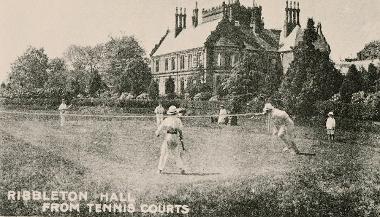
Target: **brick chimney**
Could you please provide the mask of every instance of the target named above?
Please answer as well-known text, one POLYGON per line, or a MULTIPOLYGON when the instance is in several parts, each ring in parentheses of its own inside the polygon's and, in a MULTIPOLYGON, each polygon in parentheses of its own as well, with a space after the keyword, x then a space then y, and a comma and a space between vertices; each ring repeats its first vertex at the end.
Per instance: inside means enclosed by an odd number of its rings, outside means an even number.
POLYGON ((179 20, 178 7, 176 7, 175 18, 175 28, 174 33, 176 38, 178 32, 179 26, 178 22, 179 20))
POLYGON ((287 37, 293 30, 297 25, 300 26, 300 13, 299 2, 290 2, 290 6, 288 1, 286 1, 286 6, 285 10, 286 14, 285 22, 283 32, 284 30, 284 36, 287 37))
POLYGON ((183 21, 183 29, 186 29, 186 16, 187 18, 186 12, 186 8, 184 8, 183 21))
POLYGON ((196 27, 198 26, 199 19, 199 15, 198 2, 196 2, 196 6, 194 10, 193 9, 192 24, 195 28, 196 27))

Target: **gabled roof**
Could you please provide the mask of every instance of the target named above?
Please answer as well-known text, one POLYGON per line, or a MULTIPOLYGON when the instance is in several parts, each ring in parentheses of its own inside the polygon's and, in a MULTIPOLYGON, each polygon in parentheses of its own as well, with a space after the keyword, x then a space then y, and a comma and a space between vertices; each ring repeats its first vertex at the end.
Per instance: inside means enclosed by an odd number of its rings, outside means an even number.
MULTIPOLYGON (((286 37, 284 37, 284 31, 282 31, 280 39, 280 47, 278 51, 281 52, 285 52, 292 51, 303 39, 304 33, 304 29, 297 25, 290 34, 286 37)), ((321 31, 318 31, 318 36, 317 40, 313 43, 316 49, 318 49, 321 51, 326 51, 330 53, 330 47, 321 31)))
POLYGON ((290 34, 286 37, 284 35, 284 31, 281 32, 280 41, 280 45, 279 52, 281 52, 292 51, 295 46, 299 43, 302 38, 303 34, 304 31, 302 30, 300 26, 297 25, 290 34))
POLYGON ((174 30, 170 31, 170 32, 162 42, 156 51, 151 55, 156 56, 167 54, 178 51, 187 50, 202 47, 204 47, 204 44, 207 38, 216 28, 221 19, 216 20, 201 24, 196 27, 190 26, 182 30, 177 37, 174 37, 174 30))
POLYGON ((253 33, 253 29, 246 29, 242 31, 246 36, 246 40, 248 41, 244 42, 250 45, 246 48, 248 49, 252 48, 257 50, 276 51, 278 50, 279 38, 277 34, 272 30, 263 29, 263 30, 258 33, 253 33))
POLYGON ((215 31, 207 38, 206 42, 206 46, 211 46, 211 47, 220 45, 220 40, 224 40, 229 39, 229 43, 231 42, 242 49, 254 50, 271 51, 278 51, 279 32, 275 30, 270 30, 264 29, 257 33, 254 33, 252 28, 244 26, 237 26, 226 19, 223 19, 218 25, 215 31))

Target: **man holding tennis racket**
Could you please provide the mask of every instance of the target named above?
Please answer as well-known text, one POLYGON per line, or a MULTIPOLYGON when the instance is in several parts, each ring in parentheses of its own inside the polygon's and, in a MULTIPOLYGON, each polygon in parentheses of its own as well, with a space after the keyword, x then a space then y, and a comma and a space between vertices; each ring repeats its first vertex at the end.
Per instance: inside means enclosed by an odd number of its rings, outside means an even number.
POLYGON ((66 110, 70 108, 71 106, 72 105, 67 106, 66 103, 65 99, 62 99, 62 103, 60 105, 58 109, 60 113, 60 126, 63 127, 65 123, 65 114, 66 110))
POLYGON ((266 103, 265 105, 262 113, 256 113, 254 114, 255 116, 268 114, 272 121, 273 125, 273 135, 276 135, 288 146, 284 148, 284 151, 291 150, 293 154, 301 154, 293 140, 293 136, 294 122, 286 112, 282 110, 274 108, 270 103, 266 103))
POLYGON ((159 161, 158 169, 158 173, 161 174, 164 168, 169 154, 170 154, 175 158, 177 167, 181 170, 181 174, 185 174, 184 166, 183 161, 181 156, 183 135, 182 132, 183 125, 181 120, 177 116, 178 112, 176 106, 170 106, 167 112, 168 117, 164 119, 158 128, 155 133, 157 137, 163 132, 165 136, 164 140, 161 146, 161 153, 159 161))

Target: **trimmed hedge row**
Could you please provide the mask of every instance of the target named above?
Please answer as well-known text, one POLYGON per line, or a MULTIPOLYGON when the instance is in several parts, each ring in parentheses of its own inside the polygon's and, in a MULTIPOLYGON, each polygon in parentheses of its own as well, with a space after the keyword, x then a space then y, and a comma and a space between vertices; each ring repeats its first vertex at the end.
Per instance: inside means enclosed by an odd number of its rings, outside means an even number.
POLYGON ((333 111, 336 116, 358 120, 380 120, 380 105, 374 105, 362 103, 345 103, 330 101, 320 101, 315 104, 320 116, 325 116, 329 113, 327 112, 333 111))
MULTIPOLYGON (((196 115, 207 114, 215 114, 219 111, 219 106, 225 102, 218 101, 199 101, 177 100, 126 100, 110 99, 88 98, 75 98, 67 103, 73 105, 72 110, 80 110, 80 108, 95 107, 107 107, 112 108, 116 111, 121 111, 127 113, 139 113, 144 114, 153 112, 153 111, 160 101, 165 109, 172 105, 179 107, 186 108, 188 114, 196 115)), ((2 104, 9 108, 25 109, 36 110, 56 110, 59 106, 61 102, 60 99, 43 99, 39 98, 35 99, 29 98, 5 98, 2 104)), ((227 103, 226 107, 230 106, 227 103)))

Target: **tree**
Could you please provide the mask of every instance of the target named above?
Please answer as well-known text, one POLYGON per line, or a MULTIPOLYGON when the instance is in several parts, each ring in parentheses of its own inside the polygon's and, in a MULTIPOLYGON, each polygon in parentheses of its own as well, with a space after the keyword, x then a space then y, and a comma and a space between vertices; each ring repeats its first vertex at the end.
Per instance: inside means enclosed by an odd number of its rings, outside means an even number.
POLYGON ((222 83, 223 89, 227 91, 228 94, 239 95, 249 94, 253 96, 264 95, 268 97, 274 93, 278 88, 281 82, 282 71, 279 59, 271 58, 263 53, 258 52, 256 53, 245 53, 240 61, 237 66, 233 68, 230 76, 222 83), (268 63, 268 59, 273 60, 268 63))
POLYGON ((9 84, 14 90, 23 92, 24 91, 30 92, 35 91, 40 88, 43 88, 46 80, 47 75, 48 63, 48 58, 43 48, 37 49, 38 48, 29 47, 22 56, 18 57, 16 61, 12 63, 9 78, 9 84))
POLYGON ((154 79, 152 79, 148 89, 148 93, 151 99, 158 99, 159 95, 159 86, 158 82, 154 79))
POLYGON ((206 93, 210 95, 212 94, 212 84, 211 86, 212 81, 211 80, 212 76, 209 74, 207 74, 205 70, 201 64, 197 69, 193 76, 192 76, 187 80, 187 84, 186 91, 189 95, 190 98, 193 98, 196 94, 201 93, 206 93))
POLYGON ((105 80, 109 86, 119 93, 126 92, 130 92, 135 95, 137 95, 148 89, 152 76, 148 64, 148 59, 144 58, 145 52, 134 37, 127 36, 123 36, 118 38, 113 38, 105 44, 105 60, 104 64, 105 74, 105 80))
POLYGON ((99 91, 103 89, 104 85, 102 81, 102 79, 98 71, 96 69, 92 74, 90 82, 89 90, 89 94, 93 97, 96 97, 98 92, 99 91))
POLYGON ((64 60, 59 58, 55 58, 51 60, 50 59, 48 66, 46 81, 45 85, 44 86, 44 90, 47 95, 43 97, 47 97, 62 98, 66 93, 66 85, 68 74, 66 64, 64 60))
POLYGON ((315 103, 320 100, 329 100, 334 94, 338 92, 342 81, 342 77, 338 70, 335 68, 334 63, 330 60, 328 51, 322 51, 315 48, 314 43, 318 38, 318 35, 314 27, 314 21, 309 19, 303 38, 303 39, 294 50, 294 59, 289 68, 282 83, 279 91, 281 96, 283 105, 289 112, 298 114, 302 116, 307 116, 313 114, 315 103))
POLYGON ((78 92, 87 95, 94 91, 93 86, 94 78, 98 79, 99 75, 101 80, 100 72, 104 71, 105 65, 105 49, 103 44, 99 44, 93 47, 89 46, 82 46, 72 45, 66 50, 64 54, 65 58, 72 69, 75 76, 71 78, 71 82, 75 81, 74 80, 80 84, 78 92))
POLYGON ((169 99, 170 97, 170 99, 175 97, 175 83, 174 79, 170 76, 169 77, 166 81, 165 84, 165 94, 166 94, 169 99))
POLYGON ((363 79, 361 74, 357 69, 355 65, 351 65, 345 77, 341 86, 340 91, 342 101, 346 103, 350 103, 352 98, 353 94, 362 90, 363 90, 363 79))
POLYGON ((363 76, 363 90, 367 92, 374 92, 376 89, 376 82, 379 78, 379 75, 376 68, 373 63, 370 63, 368 67, 368 71, 367 71, 363 68, 362 72, 363 76))

